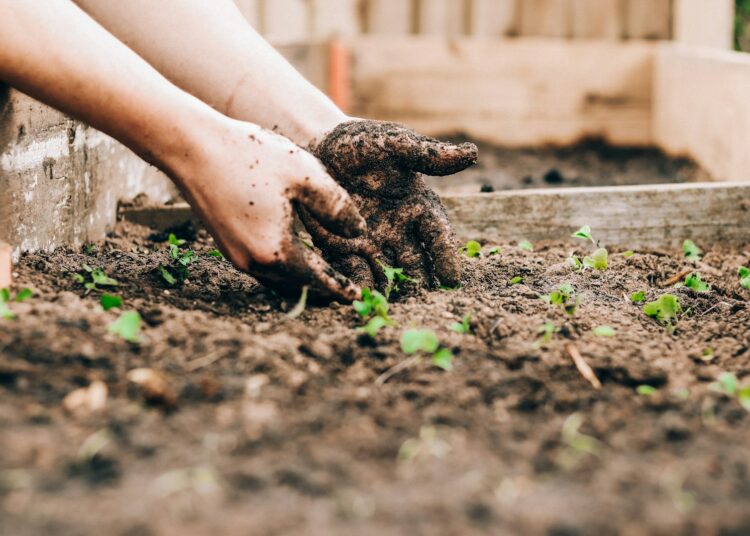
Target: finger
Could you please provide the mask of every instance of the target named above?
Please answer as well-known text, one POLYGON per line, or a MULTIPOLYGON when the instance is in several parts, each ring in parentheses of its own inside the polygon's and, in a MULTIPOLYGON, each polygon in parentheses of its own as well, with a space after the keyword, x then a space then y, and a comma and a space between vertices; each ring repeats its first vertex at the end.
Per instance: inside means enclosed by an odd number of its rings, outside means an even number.
POLYGON ((476 164, 478 157, 478 148, 472 143, 455 144, 443 142, 435 139, 420 135, 412 131, 406 131, 403 137, 392 138, 392 142, 400 146, 398 154, 400 155, 402 164, 410 170, 432 176, 444 176, 456 173, 476 164))
POLYGON ((439 200, 435 199, 437 206, 433 206, 432 210, 424 214, 419 222, 419 234, 427 251, 433 259, 433 273, 444 286, 455 287, 460 284, 461 270, 460 257, 458 251, 458 245, 444 209, 439 200))
POLYGON ((345 303, 350 303, 361 296, 361 288, 345 276, 335 270, 315 252, 302 246, 300 246, 297 250, 303 261, 310 278, 310 282, 313 292, 320 296, 345 303))
POLYGON ((360 236, 366 232, 367 226, 365 221, 360 214, 353 200, 346 191, 329 176, 321 167, 320 173, 306 177, 297 184, 293 193, 293 198, 303 205, 325 228, 338 235, 350 238, 360 236))
POLYGON ((375 288, 375 279, 369 264, 366 260, 361 257, 355 255, 351 255, 335 261, 332 265, 335 269, 353 281, 362 288, 375 288))
POLYGON ((419 286, 430 287, 433 283, 432 278, 426 268, 425 256, 419 243, 415 240, 405 240, 396 251, 398 267, 403 268, 404 274, 414 279, 419 280, 419 286))

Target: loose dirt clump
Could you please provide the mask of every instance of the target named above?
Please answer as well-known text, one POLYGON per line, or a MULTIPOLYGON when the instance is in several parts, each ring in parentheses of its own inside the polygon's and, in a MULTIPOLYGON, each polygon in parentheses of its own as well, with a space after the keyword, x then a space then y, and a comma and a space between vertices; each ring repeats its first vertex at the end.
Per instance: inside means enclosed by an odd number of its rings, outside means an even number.
POLYGON ((691 266, 678 251, 637 251, 631 258, 611 251, 607 271, 572 271, 566 259, 579 244, 538 244, 535 251, 486 240, 481 258, 463 258, 463 288, 453 291, 416 291, 409 289, 391 304, 390 315, 397 326, 383 328, 374 341, 356 330, 363 322, 350 306, 310 307, 294 320, 286 314, 296 305, 269 292, 219 258, 208 255, 214 246, 202 231, 183 247, 197 251, 183 286, 169 286, 158 267, 171 261, 166 245, 143 228, 122 224, 106 241, 89 249, 25 255, 16 268, 18 285, 33 288, 35 297, 9 305, 17 318, 0 323, 0 534, 16 534, 523 534, 745 534, 750 532, 750 415, 735 397, 713 392, 722 373, 733 373, 741 385, 750 373, 750 291, 740 288, 737 270, 750 256, 746 251, 711 248, 694 268, 713 289, 709 292, 660 287, 665 280, 691 266), (144 320, 137 342, 127 342, 107 330, 121 312, 101 309, 98 290, 89 292, 71 276, 87 264, 120 282, 106 291, 123 297, 123 310, 137 310, 144 320), (429 328, 455 353, 453 372, 445 372, 424 359, 377 384, 378 377, 407 359, 398 345, 403 330, 429 328), (684 312, 672 334, 628 298, 641 289, 650 301, 668 291, 678 297, 684 312), (580 300, 574 317, 538 298, 570 283, 580 300), (597 390, 581 375, 570 357, 573 347, 603 385, 597 390), (458 334, 447 327, 469 313, 471 334, 458 334), (594 334, 601 325, 615 329, 613 338, 594 334), (539 330, 545 323, 553 326, 548 342, 539 330), (497 245, 503 249, 490 257, 489 247, 497 245))

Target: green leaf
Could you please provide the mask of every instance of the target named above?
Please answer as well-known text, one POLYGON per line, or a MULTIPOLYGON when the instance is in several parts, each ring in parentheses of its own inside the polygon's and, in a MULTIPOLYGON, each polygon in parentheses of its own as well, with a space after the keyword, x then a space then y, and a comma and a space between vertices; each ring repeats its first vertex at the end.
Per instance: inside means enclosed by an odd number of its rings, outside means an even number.
POLYGON ((388 315, 389 305, 386 297, 378 291, 367 288, 362 289, 362 300, 353 302, 353 307, 358 314, 363 318, 366 318, 372 314, 388 319, 388 315))
POLYGON ((593 331, 594 335, 601 337, 613 337, 616 335, 616 331, 610 326, 603 325, 596 327, 593 331))
POLYGON ((744 266, 739 268, 740 284, 743 288, 750 290, 750 269, 744 266))
POLYGON ((388 300, 392 292, 398 292, 400 283, 407 282, 416 283, 416 280, 404 274, 403 268, 394 268, 386 265, 378 260, 378 263, 383 270, 387 280, 387 285, 385 291, 385 296, 388 300))
POLYGON ((410 330, 403 333, 401 339, 401 349, 405 354, 410 355, 421 351, 432 354, 438 350, 439 346, 439 341, 435 332, 431 330, 410 330))
POLYGON ((683 253, 685 258, 692 262, 697 262, 701 259, 703 252, 693 241, 688 239, 684 241, 683 246, 683 253))
POLYGON ((509 283, 511 286, 519 284, 523 282, 523 277, 519 276, 515 276, 517 277, 512 278, 509 283))
POLYGON ((539 327, 537 332, 540 336, 538 340, 535 342, 534 347, 538 349, 551 341, 553 336, 558 330, 554 324, 550 323, 546 323, 539 327))
POLYGON ((305 310, 307 302, 308 292, 308 286, 306 285, 302 288, 300 297, 297 303, 293 309, 286 314, 287 318, 293 319, 297 318, 302 315, 305 310))
POLYGON ((481 245, 478 241, 471 240, 464 245, 461 249, 466 255, 467 257, 472 258, 480 257, 482 253, 481 252, 481 245))
POLYGON ((600 248, 594 252, 591 256, 584 257, 583 261, 583 265, 588 268, 599 270, 606 270, 608 267, 608 252, 605 248, 600 248))
POLYGON ((225 256, 217 249, 213 249, 207 253, 207 255, 213 257, 218 258, 222 260, 226 260, 225 256))
POLYGON ((8 303, 10 300, 10 290, 7 288, 2 288, 0 291, 0 318, 7 320, 13 320, 16 316, 8 307, 8 303))
POLYGON ((740 389, 737 396, 738 400, 742 406, 745 410, 750 411, 750 386, 744 387, 740 389))
POLYGON ((640 290, 636 292, 634 292, 630 295, 630 299, 632 303, 636 304, 637 303, 642 303, 646 301, 646 295, 644 291, 640 290))
POLYGON ((534 246, 533 245, 530 241, 526 240, 523 240, 518 243, 518 247, 525 250, 529 251, 533 251, 534 250, 534 246))
POLYGON ((635 254, 632 250, 628 250, 628 251, 622 253, 622 256, 627 259, 628 259, 634 256, 635 254))
POLYGON ((107 311, 113 308, 122 308, 122 297, 105 293, 99 298, 101 305, 105 311, 107 311))
POLYGON ((169 285, 173 286, 177 284, 177 280, 170 272, 167 267, 163 266, 159 266, 160 273, 162 277, 169 285))
POLYGON ((499 247, 493 247, 489 250, 488 255, 488 256, 492 256, 499 255, 502 251, 503 250, 499 247))
POLYGON ((138 342, 139 338, 138 337, 141 325, 141 318, 138 312, 134 311, 128 311, 122 313, 118 319, 109 325, 109 332, 114 334, 129 342, 138 342))
POLYGON ((670 294, 665 294, 655 301, 645 304, 642 311, 648 316, 654 318, 664 325, 670 325, 679 321, 679 316, 683 311, 677 297, 670 294))
POLYGON ((446 371, 451 371, 453 368, 453 362, 454 356, 451 350, 447 348, 441 348, 435 352, 432 357, 432 363, 436 366, 446 371))
POLYGON ((72 275, 72 276, 75 282, 83 285, 86 281, 85 277, 81 274, 77 273, 73 274, 72 275))
POLYGON ((196 253, 192 250, 188 250, 180 256, 177 260, 179 264, 186 267, 195 260, 197 257, 196 253))
POLYGON ((1 289, 0 290, 0 303, 7 304, 10 300, 10 292, 9 288, 3 288, 1 289))
POLYGON ((657 389, 649 385, 639 385, 636 390, 639 395, 648 396, 655 394, 657 391, 657 389))
POLYGON ((461 334, 467 334, 471 332, 470 322, 471 320, 471 314, 466 314, 462 319, 462 321, 451 324, 450 329, 455 332, 461 334))
POLYGON ((24 288, 20 291, 19 291, 15 297, 15 301, 19 303, 23 302, 33 297, 33 291, 28 288, 24 288))
POLYGON ((112 278, 108 277, 104 271, 100 268, 91 271, 92 280, 95 285, 102 286, 118 286, 118 281, 112 278))
POLYGON ((389 325, 389 322, 384 318, 380 316, 376 316, 371 318, 366 325, 359 328, 358 327, 358 331, 364 332, 368 335, 373 339, 375 339, 381 329, 389 325))
POLYGON ((721 393, 731 397, 734 397, 738 392, 738 380, 735 374, 727 372, 722 372, 719 376, 717 381, 709 385, 709 389, 715 392, 721 393))
POLYGON ((168 237, 168 242, 170 245, 181 246, 185 244, 186 240, 182 239, 178 239, 174 233, 170 233, 168 237))
POLYGON ((574 255, 572 255, 567 259, 567 263, 571 266, 571 268, 577 271, 583 269, 583 265, 580 259, 574 255))
POLYGON ((571 235, 572 238, 578 238, 586 240, 590 240, 592 243, 596 244, 596 242, 593 238, 591 234, 591 227, 587 225, 582 227, 576 232, 571 235))
POLYGON ((695 273, 687 276, 684 281, 684 286, 693 290, 700 293, 710 291, 711 287, 705 282, 701 278, 700 273, 695 273))
POLYGON ((701 357, 702 361, 707 362, 712 362, 715 357, 714 350, 710 347, 708 347, 703 350, 701 357))

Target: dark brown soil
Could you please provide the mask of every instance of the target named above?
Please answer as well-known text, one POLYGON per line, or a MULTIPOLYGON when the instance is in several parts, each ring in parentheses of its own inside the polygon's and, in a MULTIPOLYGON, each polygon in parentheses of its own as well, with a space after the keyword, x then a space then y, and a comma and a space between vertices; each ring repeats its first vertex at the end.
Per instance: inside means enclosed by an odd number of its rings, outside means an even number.
MULTIPOLYGON (((708 181, 711 176, 692 161, 684 158, 671 158, 657 148, 615 147, 597 139, 587 139, 575 145, 563 147, 541 147, 519 148, 500 147, 472 140, 478 145, 480 157, 478 165, 451 177, 429 179, 428 184, 443 193, 471 193, 517 189, 596 186, 615 186, 708 181)), ((463 142, 465 137, 453 136, 455 142, 463 142)))
POLYGON ((0 534, 44 534, 170 535, 175 534, 593 534, 750 534, 750 415, 737 401, 708 389, 723 370, 746 379, 750 372, 750 293, 739 287, 736 268, 750 259, 747 251, 710 249, 698 268, 714 289, 709 294, 673 289, 687 312, 672 335, 624 297, 641 288, 652 299, 664 292, 659 284, 689 266, 676 251, 638 251, 632 259, 613 254, 609 271, 573 273, 565 262, 570 250, 589 251, 585 245, 546 244, 531 252, 504 243, 502 254, 464 261, 463 289, 407 295, 391 307, 397 327, 385 328, 374 343, 356 332, 361 322, 350 306, 310 308, 293 321, 284 312, 293 306, 258 288, 250 278, 205 253, 214 246, 204 236, 189 245, 201 254, 183 288, 168 288, 156 271, 167 259, 164 244, 152 242, 142 228, 124 227, 90 253, 62 251, 24 256, 17 268, 17 283, 38 292, 30 301, 10 305, 19 318, 0 322, 0 534), (119 313, 101 310, 96 292, 88 295, 70 276, 86 262, 117 278, 126 309, 139 311, 145 320, 139 344, 127 343, 108 333, 107 326, 119 313), (409 327, 432 328, 456 353, 454 371, 445 373, 425 360, 376 385, 377 377, 405 360, 397 341, 409 327), (149 405, 125 376, 140 366, 160 370, 177 400, 173 406, 149 405), (105 409, 95 414, 65 412, 63 397, 97 379, 110 389, 105 409), (538 299, 568 281, 584 300, 573 318, 538 299), (576 370, 566 348, 577 348, 604 385, 597 391, 576 370), (561 329, 547 346, 536 349, 537 329, 547 321, 561 329), (470 313, 474 334, 458 335, 446 326, 470 313), (573 415, 582 422, 581 436, 562 438, 563 425, 573 415), (596 337, 591 330, 603 324, 617 329, 615 338, 596 337), (657 389, 650 397, 636 392, 642 384, 657 389), (715 354, 709 362, 701 356, 709 346, 715 354), (507 284, 516 275, 524 278, 522 285, 507 284))

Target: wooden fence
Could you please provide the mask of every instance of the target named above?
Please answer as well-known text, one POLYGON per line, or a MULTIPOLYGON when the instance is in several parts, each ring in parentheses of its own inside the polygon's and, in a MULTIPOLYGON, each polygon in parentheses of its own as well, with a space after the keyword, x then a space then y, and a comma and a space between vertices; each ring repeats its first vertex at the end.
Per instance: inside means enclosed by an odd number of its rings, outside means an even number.
POLYGON ((674 32, 675 13, 681 2, 702 3, 713 12, 721 4, 727 4, 726 0, 235 0, 254 26, 272 42, 281 44, 337 37, 378 34, 384 35, 491 36, 510 36, 623 39, 670 39, 674 32))

